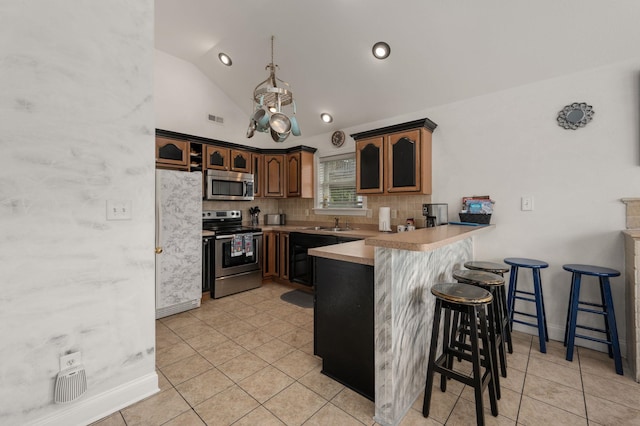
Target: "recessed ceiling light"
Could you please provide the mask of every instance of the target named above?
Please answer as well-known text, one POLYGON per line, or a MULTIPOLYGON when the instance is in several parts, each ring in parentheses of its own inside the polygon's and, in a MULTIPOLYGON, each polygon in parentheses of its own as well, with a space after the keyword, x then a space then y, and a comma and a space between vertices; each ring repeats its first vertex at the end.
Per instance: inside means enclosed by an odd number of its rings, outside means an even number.
POLYGON ((327 123, 331 123, 333 121, 333 117, 328 113, 322 113, 320 116, 323 122, 327 123))
POLYGON ((373 45, 372 52, 374 56, 378 59, 386 59, 390 54, 390 46, 385 42, 378 42, 373 45))
POLYGON ((219 60, 225 65, 227 66, 231 66, 232 65, 232 61, 230 57, 227 54, 223 53, 219 53, 218 56, 219 60))

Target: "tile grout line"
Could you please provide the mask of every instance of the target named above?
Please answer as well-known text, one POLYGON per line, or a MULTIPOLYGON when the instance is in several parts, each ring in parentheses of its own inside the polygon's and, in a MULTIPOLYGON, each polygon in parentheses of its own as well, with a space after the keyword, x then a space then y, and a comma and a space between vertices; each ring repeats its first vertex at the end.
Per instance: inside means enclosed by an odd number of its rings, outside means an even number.
POLYGON ((584 385, 582 366, 582 364, 580 354, 578 349, 574 346, 575 355, 577 356, 578 365, 580 373, 581 389, 582 389, 583 399, 585 411, 585 417, 587 422, 587 426, 589 423, 589 415, 587 403, 586 398, 586 391, 584 385))
POLYGON ((524 378, 520 392, 520 396, 518 406, 518 408, 515 421, 517 426, 519 420, 522 406, 522 402, 524 394, 525 386, 527 380, 527 376, 533 343, 533 338, 531 338, 529 342, 529 348, 528 352, 527 361, 524 372, 525 374, 524 378))
MULTIPOLYGON (((301 350, 293 345, 294 351, 288 353, 277 359, 272 362, 267 362, 269 366, 270 366, 276 369, 292 379, 293 381, 292 383, 277 393, 271 396, 265 403, 267 402, 294 384, 297 383, 317 395, 325 401, 323 405, 306 419, 305 418, 305 422, 309 420, 312 417, 320 410, 328 404, 330 403, 330 400, 326 400, 325 398, 318 394, 314 391, 298 381, 296 378, 291 376, 274 365, 274 363, 285 357, 291 353, 301 350)), ((250 394, 245 391, 240 385, 240 384, 226 374, 221 370, 220 370, 214 365, 207 360, 211 364, 213 368, 217 369, 220 373, 226 377, 236 386, 248 395, 255 400, 258 405, 259 406, 245 414, 233 423, 236 423, 254 411, 259 407, 262 407, 270 413, 279 420, 286 424, 286 423, 270 410, 262 403, 258 401, 250 394)), ((203 356, 200 351, 194 348, 181 336, 172 329, 170 329, 173 333, 177 335, 181 340, 192 348, 199 356, 203 356)), ((185 400, 190 407, 192 411, 194 411, 197 416, 206 424, 207 424, 198 414, 195 410, 195 408, 189 403, 185 400)), ((281 336, 273 336, 272 334, 273 340, 277 340, 282 343, 289 344, 280 339, 281 336)), ((234 339, 222 333, 226 337, 231 341, 237 344, 234 339)), ((223 308, 220 309, 233 316, 233 313, 228 311, 223 308)), ((255 355, 253 352, 243 347, 247 352, 255 355)), ((178 393, 184 400, 184 398, 177 388, 176 390, 178 393)), ((348 415, 358 421, 360 421, 354 417, 350 414, 345 412, 348 415)), ((301 328, 296 325, 290 322, 288 323, 293 325, 297 328, 301 328)), ((175 390, 175 387, 172 382, 169 382, 175 390)), ((215 329, 215 327, 211 326, 215 330, 219 332, 221 331, 215 329)), ((179 359, 176 363, 181 361, 179 359)), ((214 394, 211 398, 215 397, 214 394)), ((239 335, 235 338, 240 337, 239 335)), ((192 377, 188 380, 193 379, 192 377)), ((339 409, 344 412, 344 411, 337 407, 339 409)), ((282 321, 289 322, 284 320, 282 321)), ((197 319, 201 321, 203 320, 197 319)), ((168 420, 170 421, 174 419, 168 420)), ((183 413, 179 414, 182 415, 183 413)))

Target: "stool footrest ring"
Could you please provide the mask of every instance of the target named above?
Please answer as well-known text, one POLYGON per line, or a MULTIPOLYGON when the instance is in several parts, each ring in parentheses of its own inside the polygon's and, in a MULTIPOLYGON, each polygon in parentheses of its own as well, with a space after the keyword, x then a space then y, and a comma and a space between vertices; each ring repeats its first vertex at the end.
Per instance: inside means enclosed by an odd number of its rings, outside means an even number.
POLYGON ((609 345, 610 343, 611 345, 611 341, 607 341, 609 340, 584 335, 576 334, 575 337, 593 341, 609 345))
POLYGON ((607 312, 599 310, 590 309, 586 308, 580 308, 580 307, 576 310, 580 311, 595 314, 603 315, 607 315, 607 312))

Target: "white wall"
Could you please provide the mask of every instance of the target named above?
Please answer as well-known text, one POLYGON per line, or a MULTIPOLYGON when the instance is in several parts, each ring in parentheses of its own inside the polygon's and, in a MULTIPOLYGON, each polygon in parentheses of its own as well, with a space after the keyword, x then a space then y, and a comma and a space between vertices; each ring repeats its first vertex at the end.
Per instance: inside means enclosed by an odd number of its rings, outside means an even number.
POLYGON ((0 168, 0 337, 0 424, 84 424, 156 391, 154 321, 154 132, 152 84, 153 66, 153 1, 74 2, 61 0, 44 2, 37 1, 3 2, 0 8, 0 28, 4 29, 0 46, 0 114, 2 118, 0 168), (88 393, 69 405, 53 405, 53 390, 61 354, 81 350, 88 381, 88 393), (106 199, 133 200, 133 220, 106 222, 106 199))
MULTIPOLYGON (((245 136, 249 120, 248 113, 243 111, 228 98, 221 89, 216 86, 194 65, 155 49, 155 75, 154 88, 156 123, 157 128, 224 141, 249 145, 245 136), (208 119, 209 114, 223 117, 225 122, 221 125, 213 122, 208 119)), ((251 108, 250 91, 247 96, 247 108, 251 108)))
MULTIPOLYGON (((607 266, 623 271, 623 243, 620 231, 625 228, 624 207, 619 198, 638 196, 640 191, 640 146, 639 79, 640 59, 587 71, 380 121, 343 130, 348 134, 421 118, 428 117, 438 124, 433 137, 434 176, 432 202, 448 202, 450 220, 456 220, 462 196, 489 194, 496 202, 492 223, 497 227, 476 239, 477 258, 498 261, 506 257, 530 257, 547 261, 551 266, 542 273, 551 338, 562 340, 570 275, 561 268, 564 263, 585 263, 607 266), (579 130, 565 130, 557 125, 556 116, 563 107, 573 102, 587 102, 595 108, 594 121, 579 130), (525 195, 534 196, 534 211, 520 211, 520 198, 525 195)), ((354 141, 349 137, 341 149, 330 146, 330 133, 322 135, 296 138, 286 144, 302 144, 318 148, 319 156, 354 151, 354 141)), ((621 338, 625 339, 623 277, 611 280, 621 338)), ((156 55, 157 73, 172 59, 174 81, 189 77, 195 67, 162 53, 161 62, 156 55)), ((257 137, 251 140, 235 137, 245 133, 247 114, 241 111, 232 142, 254 145, 257 137)), ((157 127, 205 136, 196 126, 174 129, 159 120, 157 127)), ((585 297, 597 295, 595 282, 582 287, 585 297)), ((405 96, 428 96, 417 89, 405 96)), ((156 84, 157 99, 167 89, 156 84)), ((210 91, 211 84, 207 79, 201 92, 210 91)), ((197 116, 204 113, 195 107, 189 114, 197 116)), ((171 115, 172 105, 165 105, 167 115, 171 115)), ((530 282, 529 276, 522 275, 524 282, 530 282)))
MULTIPOLYGON (((570 274, 561 268, 565 263, 582 263, 608 266, 624 272, 623 241, 621 232, 625 227, 625 211, 619 198, 638 195, 640 189, 639 84, 640 60, 575 74, 465 101, 429 111, 428 116, 439 124, 434 145, 434 202, 447 202, 450 206, 450 216, 454 216, 462 195, 490 194, 496 202, 493 220, 497 227, 477 239, 476 256, 497 261, 505 257, 529 257, 547 261, 551 266, 542 273, 551 338, 562 340, 569 292, 570 274), (594 120, 585 127, 577 130, 565 130, 557 125, 556 113, 571 102, 586 102, 595 108, 594 120), (533 211, 520 211, 520 197, 529 194, 535 198, 533 211)), ((621 339, 625 340, 624 319, 624 277, 611 279, 621 339)), ((586 299, 598 296, 596 281, 591 280, 582 287, 586 299)), ((594 323, 602 327, 602 320, 596 317, 594 323)))

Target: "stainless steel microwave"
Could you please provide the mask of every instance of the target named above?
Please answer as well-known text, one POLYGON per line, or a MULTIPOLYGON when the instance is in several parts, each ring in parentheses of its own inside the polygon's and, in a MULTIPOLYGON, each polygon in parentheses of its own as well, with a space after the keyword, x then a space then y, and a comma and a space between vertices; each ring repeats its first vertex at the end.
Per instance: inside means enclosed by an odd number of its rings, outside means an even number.
POLYGON ((254 200, 254 178, 253 174, 226 171, 212 170, 206 170, 206 200, 254 200))

